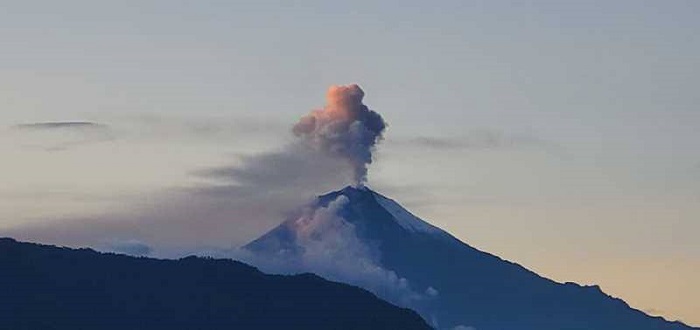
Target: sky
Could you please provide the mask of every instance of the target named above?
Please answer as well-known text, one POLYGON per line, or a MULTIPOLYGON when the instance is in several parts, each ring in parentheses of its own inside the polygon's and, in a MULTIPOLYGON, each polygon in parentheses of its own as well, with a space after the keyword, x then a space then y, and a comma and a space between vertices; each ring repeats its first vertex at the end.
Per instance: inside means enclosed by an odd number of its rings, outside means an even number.
POLYGON ((365 92, 364 103, 382 115, 388 125, 370 166, 368 185, 395 199, 422 218, 478 248, 516 262, 555 280, 601 285, 602 289, 649 313, 700 325, 700 282, 696 280, 700 265, 700 155, 697 144, 700 139, 700 36, 698 1, 443 1, 436 3, 421 1, 140 1, 108 2, 82 1, 0 1, 0 48, 0 234, 40 242, 171 255, 244 244, 281 222, 288 207, 348 183, 321 160, 319 179, 295 190, 295 181, 260 181, 275 174, 255 170, 273 163, 281 172, 301 162, 287 151, 296 139, 290 130, 300 117, 323 106, 329 85, 358 83, 365 92))

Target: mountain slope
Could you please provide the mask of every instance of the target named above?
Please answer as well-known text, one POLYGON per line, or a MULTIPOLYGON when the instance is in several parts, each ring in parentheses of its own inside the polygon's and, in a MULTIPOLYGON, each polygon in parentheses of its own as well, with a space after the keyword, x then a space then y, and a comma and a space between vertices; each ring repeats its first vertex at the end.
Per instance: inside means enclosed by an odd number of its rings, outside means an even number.
POLYGON ((219 260, 190 257, 179 260, 161 260, 100 253, 85 249, 77 250, 17 242, 10 239, 0 239, 0 329, 281 329, 428 329, 427 324, 414 312, 394 306, 377 298, 364 290, 343 284, 330 282, 310 274, 291 276, 267 275, 250 266, 230 260, 219 260))
MULTIPOLYGON (((305 214, 288 220, 267 234, 245 246, 257 255, 300 264, 299 270, 313 271, 330 278, 362 286, 391 301, 414 308, 440 328, 450 328, 458 326, 472 326, 479 330, 502 329, 637 329, 692 329, 678 322, 670 322, 658 317, 652 317, 630 307, 622 300, 608 296, 596 286, 583 287, 573 283, 561 284, 539 276, 521 266, 473 248, 441 230, 417 218, 393 201, 368 189, 348 188, 319 197, 305 214), (327 267, 316 267, 320 262, 309 262, 317 259, 313 246, 328 240, 339 241, 333 231, 344 226, 306 225, 319 213, 326 214, 321 220, 331 219, 354 229, 349 233, 369 251, 360 255, 373 265, 401 280, 416 296, 411 299, 401 299, 384 289, 336 272, 328 271, 327 267), (337 217, 329 217, 326 213, 334 213, 337 217)), ((339 259, 332 256, 326 259, 339 259)))

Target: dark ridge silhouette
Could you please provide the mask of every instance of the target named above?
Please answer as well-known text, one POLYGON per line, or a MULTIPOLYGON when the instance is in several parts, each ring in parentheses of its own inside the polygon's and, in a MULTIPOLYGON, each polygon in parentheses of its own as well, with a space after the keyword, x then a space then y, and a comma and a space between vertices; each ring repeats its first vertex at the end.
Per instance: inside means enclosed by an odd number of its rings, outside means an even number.
POLYGON ((19 242, 8 238, 0 238, 0 329, 247 329, 427 329, 431 328, 414 311, 393 306, 362 289, 343 284, 331 282, 311 274, 291 276, 267 275, 248 265, 230 260, 189 257, 178 260, 165 260, 101 253, 88 249, 73 249, 19 242))
MULTIPOLYGON (((349 201, 337 214, 354 226, 361 240, 369 247, 375 247, 382 267, 408 280, 412 288, 419 293, 433 287, 439 294, 422 305, 414 306, 426 319, 438 322, 440 328, 448 329, 461 325, 482 330, 562 330, 685 330, 696 329, 679 322, 671 322, 659 317, 654 317, 632 308, 622 300, 605 294, 598 286, 581 286, 575 283, 559 283, 543 277, 517 264, 471 247, 444 231, 413 216, 393 201, 367 188, 347 188, 321 196, 315 202, 314 207, 324 207, 341 195, 347 197, 349 201)), ((285 260, 295 260, 294 254, 303 253, 305 247, 298 245, 295 219, 291 219, 244 247, 262 256, 272 257, 286 251, 285 260)))

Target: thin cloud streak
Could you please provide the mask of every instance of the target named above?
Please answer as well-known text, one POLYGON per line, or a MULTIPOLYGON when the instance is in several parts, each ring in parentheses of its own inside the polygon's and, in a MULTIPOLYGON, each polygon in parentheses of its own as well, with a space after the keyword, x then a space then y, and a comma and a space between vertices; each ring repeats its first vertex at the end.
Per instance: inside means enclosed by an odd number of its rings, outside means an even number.
POLYGON ((113 117, 114 124, 119 126, 119 131, 126 137, 142 139, 154 139, 166 137, 180 139, 230 142, 233 139, 242 137, 266 138, 272 135, 286 136, 288 132, 288 125, 278 120, 270 118, 255 118, 242 116, 232 117, 214 117, 176 116, 166 116, 150 114, 139 114, 141 115, 113 117))
POLYGON ((55 122, 41 122, 19 124, 9 127, 9 139, 21 147, 29 149, 37 149, 47 151, 63 151, 75 147, 84 145, 111 141, 117 139, 113 130, 109 125, 100 123, 87 121, 59 121, 55 122))
POLYGON ((63 122, 40 122, 34 123, 18 124, 11 127, 11 128, 21 130, 43 130, 66 129, 74 129, 97 128, 107 128, 107 126, 103 124, 93 122, 85 121, 67 121, 63 122))
POLYGON ((288 136, 288 127, 278 120, 243 117, 205 117, 166 116, 149 114, 139 115, 110 117, 105 119, 108 123, 89 121, 55 121, 24 123, 9 126, 4 133, 5 140, 22 148, 49 151, 61 151, 83 145, 110 141, 147 142, 167 141, 169 143, 229 143, 236 140, 245 139, 249 144, 256 141, 260 143, 282 140, 288 136))
POLYGON ((399 146, 409 148, 421 148, 439 151, 456 151, 479 150, 508 150, 527 149, 542 150, 553 156, 560 158, 568 158, 569 156, 564 147, 558 144, 537 137, 525 135, 509 134, 494 130, 476 130, 461 136, 443 137, 425 136, 401 139, 394 139, 386 142, 399 146))

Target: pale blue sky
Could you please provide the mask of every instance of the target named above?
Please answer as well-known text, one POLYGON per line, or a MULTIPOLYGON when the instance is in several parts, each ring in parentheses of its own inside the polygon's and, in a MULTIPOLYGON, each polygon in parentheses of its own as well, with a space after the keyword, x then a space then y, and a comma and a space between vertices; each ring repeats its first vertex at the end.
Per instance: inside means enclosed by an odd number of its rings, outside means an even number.
MULTIPOLYGON (((105 213, 129 207, 129 199, 177 187, 197 185, 202 179, 190 174, 198 169, 230 164, 236 154, 275 150, 290 140, 289 129, 298 117, 322 105, 326 88, 333 84, 359 83, 366 92, 365 103, 383 115, 390 125, 370 173, 370 185, 391 190, 387 192, 421 216, 471 244, 517 262, 556 279, 600 284, 608 292, 629 300, 632 305, 698 324, 700 286, 694 278, 700 267, 700 152, 700 92, 700 1, 619 1, 345 1, 248 1, 1 1, 0 22, 0 150, 4 155, 0 179, 0 230, 36 223, 60 223, 61 218, 105 213), (85 136, 84 132, 23 132, 12 125, 47 121, 91 121, 108 125, 108 132, 85 136), (638 275, 656 271, 658 278, 638 275)), ((92 242, 54 238, 55 242, 78 245, 92 242)), ((234 235, 231 244, 241 244, 246 238, 234 235)), ((53 240, 49 237, 28 235, 24 239, 53 240)))

